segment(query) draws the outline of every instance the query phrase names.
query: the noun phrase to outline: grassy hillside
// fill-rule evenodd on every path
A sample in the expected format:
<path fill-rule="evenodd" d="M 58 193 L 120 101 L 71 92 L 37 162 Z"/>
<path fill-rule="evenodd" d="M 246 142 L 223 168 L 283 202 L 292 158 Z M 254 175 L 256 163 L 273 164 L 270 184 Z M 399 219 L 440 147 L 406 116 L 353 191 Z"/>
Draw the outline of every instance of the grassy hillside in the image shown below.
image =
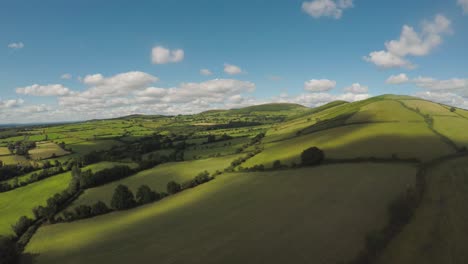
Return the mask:
<path fill-rule="evenodd" d="M 399 263 L 403 264 L 418 263 L 434 264 L 439 263 L 465 263 L 468 259 L 468 253 L 466 249 L 466 244 L 468 233 L 468 212 L 467 208 L 468 200 L 468 158 L 459 158 L 459 159 L 445 163 L 430 171 L 427 177 L 427 182 L 428 186 L 421 205 L 417 210 L 412 220 L 389 246 L 378 263 L 384 264 L 391 263 Z"/>
<path fill-rule="evenodd" d="M 408 186 L 414 183 L 415 168 L 407 165 L 347 164 L 284 171 L 241 174 L 237 173 L 222 175 L 213 181 L 147 206 L 77 222 L 42 227 L 34 237 L 25 252 L 36 256 L 35 263 L 143 263 L 155 261 L 161 263 L 333 263 L 350 259 L 362 248 L 366 232 L 386 224 L 385 206 Z"/>
<path fill-rule="evenodd" d="M 51 177 L 8 192 L 0 193 L 0 210 L 1 214 L 0 221 L 0 235 L 12 234 L 11 226 L 17 221 L 19 217 L 24 215 L 33 218 L 32 209 L 37 206 L 46 204 L 47 199 L 55 194 L 67 189 L 71 176 L 70 171 L 65 173 L 59 174 Z M 117 163 L 105 162 L 101 162 L 82 169 L 91 169 L 92 171 L 96 171 L 115 166 Z"/>
<path fill-rule="evenodd" d="M 223 157 L 181 162 L 173 162 L 160 165 L 148 170 L 142 171 L 130 177 L 98 187 L 86 190 L 84 194 L 79 197 L 69 208 L 72 208 L 77 205 L 82 204 L 91 205 L 100 200 L 105 202 L 109 205 L 114 191 L 117 185 L 122 184 L 127 185 L 135 194 L 139 186 L 145 184 L 160 192 L 166 192 L 166 186 L 169 181 L 175 181 L 179 183 L 192 179 L 200 173 L 206 170 L 212 174 L 218 170 L 221 171 L 230 165 L 232 161 L 244 155 L 245 154 L 238 154 Z"/>

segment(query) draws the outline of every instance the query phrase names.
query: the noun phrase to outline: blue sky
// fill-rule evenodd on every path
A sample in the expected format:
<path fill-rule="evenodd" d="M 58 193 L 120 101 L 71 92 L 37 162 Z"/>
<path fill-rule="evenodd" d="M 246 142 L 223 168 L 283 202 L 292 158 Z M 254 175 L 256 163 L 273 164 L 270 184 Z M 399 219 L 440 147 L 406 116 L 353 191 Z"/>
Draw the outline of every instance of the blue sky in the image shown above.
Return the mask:
<path fill-rule="evenodd" d="M 32 1 L 16 0 L 3 3 L 0 12 L 0 115 L 0 123 L 17 122 L 78 120 L 109 117 L 137 113 L 179 114 L 197 112 L 214 108 L 231 108 L 260 103 L 284 101 L 314 106 L 338 99 L 356 100 L 387 93 L 416 95 L 432 100 L 468 108 L 468 0 L 389 1 L 351 0 L 286 0 L 270 1 L 260 0 L 238 1 L 211 0 L 97 1 Z M 201 69 L 208 69 L 211 75 L 201 74 Z"/>

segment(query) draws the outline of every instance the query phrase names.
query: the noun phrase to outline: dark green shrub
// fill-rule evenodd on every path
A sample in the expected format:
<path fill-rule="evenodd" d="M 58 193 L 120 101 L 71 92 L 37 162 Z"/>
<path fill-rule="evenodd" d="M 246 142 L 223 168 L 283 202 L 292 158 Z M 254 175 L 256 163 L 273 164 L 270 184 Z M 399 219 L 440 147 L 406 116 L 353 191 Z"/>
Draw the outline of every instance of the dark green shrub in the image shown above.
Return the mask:
<path fill-rule="evenodd" d="M 173 194 L 177 193 L 181 191 L 181 185 L 174 181 L 172 181 L 167 184 L 167 191 L 169 194 Z"/>
<path fill-rule="evenodd" d="M 318 165 L 324 161 L 325 156 L 323 151 L 316 147 L 312 147 L 308 149 L 307 149 L 302 152 L 301 157 L 302 165 L 307 166 L 309 166 Z"/>
<path fill-rule="evenodd" d="M 136 195 L 136 199 L 138 204 L 145 204 L 150 203 L 158 199 L 159 198 L 159 194 L 150 189 L 150 187 L 146 185 L 143 185 L 139 187 L 139 188 Z"/>
<path fill-rule="evenodd" d="M 33 221 L 33 220 L 25 216 L 21 216 L 15 225 L 12 226 L 12 228 L 15 234 L 19 237 L 32 225 Z"/>
<path fill-rule="evenodd" d="M 111 207 L 116 210 L 124 210 L 129 209 L 135 206 L 136 204 L 133 193 L 131 192 L 127 186 L 119 184 L 116 188 L 113 195 L 111 202 Z"/>

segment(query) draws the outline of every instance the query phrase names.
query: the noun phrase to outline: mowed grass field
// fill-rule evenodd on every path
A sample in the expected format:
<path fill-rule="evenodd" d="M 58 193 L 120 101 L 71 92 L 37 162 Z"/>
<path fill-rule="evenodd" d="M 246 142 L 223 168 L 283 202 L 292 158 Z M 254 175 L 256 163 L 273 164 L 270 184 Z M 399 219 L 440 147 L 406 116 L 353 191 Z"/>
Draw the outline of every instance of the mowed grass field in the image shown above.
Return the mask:
<path fill-rule="evenodd" d="M 0 147 L 0 156 L 7 155 L 11 154 L 10 153 L 9 149 L 6 147 Z"/>
<path fill-rule="evenodd" d="M 82 204 L 86 204 L 91 205 L 100 200 L 109 205 L 114 191 L 117 185 L 122 184 L 126 185 L 136 194 L 137 190 L 141 185 L 146 184 L 158 192 L 166 192 L 166 186 L 169 181 L 175 181 L 179 183 L 192 179 L 200 173 L 206 170 L 212 174 L 218 170 L 221 171 L 230 165 L 232 161 L 246 154 L 239 154 L 237 155 L 233 155 L 221 157 L 190 161 L 165 163 L 148 170 L 142 171 L 130 177 L 117 181 L 98 187 L 86 190 L 69 208 L 72 208 L 77 205 Z"/>
<path fill-rule="evenodd" d="M 360 111 L 356 113 L 350 118 L 345 122 L 349 124 L 351 123 L 370 122 L 423 122 L 424 120 L 421 116 L 414 112 L 403 107 L 399 102 L 392 100 L 384 100 L 382 101 L 374 102 L 367 105 L 361 107 Z"/>
<path fill-rule="evenodd" d="M 146 206 L 80 221 L 41 227 L 26 248 L 25 253 L 34 256 L 34 264 L 52 263 L 72 264 L 77 263 L 261 263 L 335 263 L 352 259 L 364 246 L 364 237 L 369 231 L 383 227 L 387 221 L 386 206 L 400 193 L 415 182 L 416 168 L 410 165 L 390 164 L 342 164 L 282 171 L 255 173 L 238 173 L 224 174 L 210 182 Z"/>
<path fill-rule="evenodd" d="M 37 147 L 29 151 L 32 160 L 41 160 L 53 157 L 53 156 L 58 157 L 66 155 L 70 154 L 69 153 L 69 152 L 64 150 L 61 148 L 56 144 L 52 142 L 39 142 L 41 143 L 37 143 Z"/>
<path fill-rule="evenodd" d="M 410 223 L 404 227 L 403 231 L 392 241 L 380 259 L 379 264 L 395 263 L 404 264 L 423 263 L 428 264 L 451 263 L 468 263 L 468 254 L 466 240 L 468 236 L 468 158 L 465 157 L 441 164 L 427 175 L 427 189 L 421 205 L 416 211 Z"/>
<path fill-rule="evenodd" d="M 453 117 L 451 116 L 434 116 L 434 128 L 440 133 L 449 138 L 459 147 L 468 147 L 468 119 L 462 118 L 458 116 Z"/>
<path fill-rule="evenodd" d="M 21 216 L 33 217 L 32 209 L 37 206 L 46 204 L 47 199 L 60 192 L 67 189 L 71 176 L 71 172 L 68 172 L 59 174 L 32 184 L 9 191 L 8 192 L 0 193 L 0 210 L 1 214 L 0 221 L 0 235 L 13 234 L 11 227 Z M 115 166 L 118 163 L 106 162 L 102 162 L 83 168 L 83 170 L 89 169 L 96 171 Z"/>
<path fill-rule="evenodd" d="M 0 160 L 4 163 L 3 164 L 9 165 L 24 164 L 29 164 L 30 162 L 26 157 L 18 155 L 6 155 L 4 156 L 0 156 Z"/>
<path fill-rule="evenodd" d="M 241 166 L 246 167 L 250 167 L 261 164 L 270 168 L 275 160 L 279 160 L 284 164 L 300 163 L 300 156 L 303 150 L 315 146 L 323 150 L 327 158 L 348 159 L 362 157 L 367 158 L 371 157 L 386 158 L 391 158 L 394 153 L 401 158 L 417 158 L 423 160 L 427 160 L 452 153 L 454 150 L 448 145 L 440 140 L 440 138 L 427 128 L 426 123 L 376 123 L 356 125 L 349 125 L 317 132 L 283 141 L 265 144 L 265 148 L 261 153 L 250 159 Z"/>
<path fill-rule="evenodd" d="M 454 116 L 458 116 L 454 113 L 450 112 L 450 110 L 439 104 L 428 101 L 420 100 L 401 100 L 405 105 L 413 109 L 419 109 L 420 113 L 424 114 L 433 115 Z"/>

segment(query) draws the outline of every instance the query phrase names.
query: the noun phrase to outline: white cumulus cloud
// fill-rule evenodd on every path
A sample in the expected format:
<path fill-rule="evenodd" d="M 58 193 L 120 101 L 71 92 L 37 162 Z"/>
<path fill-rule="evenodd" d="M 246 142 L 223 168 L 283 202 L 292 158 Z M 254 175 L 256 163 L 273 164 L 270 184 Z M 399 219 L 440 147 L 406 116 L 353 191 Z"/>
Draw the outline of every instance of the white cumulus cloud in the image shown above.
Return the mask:
<path fill-rule="evenodd" d="M 436 15 L 433 21 L 423 21 L 421 32 L 416 32 L 412 26 L 404 25 L 399 40 L 392 40 L 385 43 L 386 50 L 376 51 L 369 53 L 369 55 L 364 57 L 365 60 L 374 64 L 382 68 L 390 68 L 403 67 L 411 69 L 416 66 L 406 59 L 407 56 L 426 56 L 443 42 L 442 36 L 451 32 L 451 21 L 442 15 Z"/>
<path fill-rule="evenodd" d="M 344 91 L 349 93 L 356 94 L 363 94 L 368 93 L 368 87 L 366 86 L 364 86 L 358 83 L 353 83 L 351 86 L 347 87 L 344 88 Z"/>
<path fill-rule="evenodd" d="M 60 84 L 54 84 L 44 85 L 35 84 L 28 86 L 24 87 L 16 88 L 16 93 L 20 94 L 36 96 L 61 96 L 70 95 L 72 91 L 68 88 Z"/>
<path fill-rule="evenodd" d="M 225 63 L 227 64 L 224 64 L 224 72 L 230 75 L 235 75 L 243 73 L 243 71 L 240 67 L 235 65 L 229 64 Z"/>
<path fill-rule="evenodd" d="M 408 82 L 409 80 L 408 76 L 406 74 L 402 73 L 401 74 L 395 75 L 391 75 L 386 81 L 387 84 L 403 84 Z"/>
<path fill-rule="evenodd" d="M 152 63 L 155 64 L 161 64 L 174 63 L 181 62 L 184 58 L 184 51 L 181 49 L 177 49 L 171 50 L 166 48 L 162 46 L 155 46 L 157 47 L 153 47 L 151 55 L 152 55 Z"/>
<path fill-rule="evenodd" d="M 353 7 L 353 0 L 313 0 L 315 1 L 303 2 L 302 5 L 302 10 L 311 16 L 315 18 L 326 17 L 331 17 L 337 19 L 341 18 L 344 10 Z"/>
<path fill-rule="evenodd" d="M 304 83 L 304 90 L 311 92 L 322 92 L 330 90 L 336 87 L 336 81 L 325 79 L 313 79 Z"/>
<path fill-rule="evenodd" d="M 213 75 L 212 71 L 211 71 L 208 69 L 201 69 L 200 72 L 201 75 L 208 76 Z"/>
<path fill-rule="evenodd" d="M 17 107 L 21 106 L 24 102 L 24 100 L 20 99 L 16 99 L 2 100 L 0 97 L 0 109 L 14 108 Z"/>
<path fill-rule="evenodd" d="M 23 46 L 25 46 L 23 42 L 14 42 L 9 44 L 8 43 L 8 48 L 13 49 L 21 49 L 25 47 Z"/>

